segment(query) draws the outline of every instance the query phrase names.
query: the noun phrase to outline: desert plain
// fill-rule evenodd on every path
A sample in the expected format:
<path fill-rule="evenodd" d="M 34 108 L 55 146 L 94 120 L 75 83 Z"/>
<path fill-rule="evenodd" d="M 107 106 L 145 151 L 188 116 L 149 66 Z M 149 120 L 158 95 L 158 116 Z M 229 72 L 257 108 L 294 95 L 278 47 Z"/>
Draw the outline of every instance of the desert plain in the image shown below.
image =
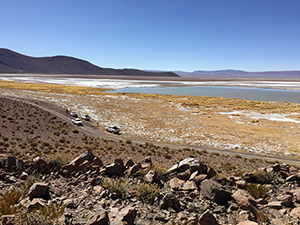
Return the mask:
<path fill-rule="evenodd" d="M 111 85 L 107 85 L 107 78 L 103 77 L 106 83 L 101 88 L 95 87 L 80 86 L 80 82 L 69 84 L 63 81 L 64 85 L 51 83 L 51 79 L 45 82 L 45 77 L 37 76 L 33 79 L 29 76 L 18 78 L 11 76 L 4 76 L 0 82 L 0 93 L 3 97 L 10 96 L 48 103 L 57 108 L 75 111 L 80 115 L 89 114 L 92 119 L 92 123 L 98 127 L 99 131 L 105 132 L 105 127 L 109 125 L 115 125 L 121 128 L 121 134 L 123 138 L 136 139 L 178 145 L 187 145 L 193 147 L 201 146 L 205 147 L 266 155 L 299 157 L 300 151 L 300 104 L 287 102 L 269 102 L 246 100 L 235 98 L 224 98 L 168 95 L 147 94 L 111 93 L 105 92 L 120 84 L 119 77 L 109 80 Z M 299 80 L 279 81 L 246 80 L 242 79 L 235 80 L 181 79 L 176 82 L 168 80 L 155 81 L 151 79 L 144 78 L 133 80 L 144 84 L 149 82 L 153 85 L 181 85 L 199 85 L 199 81 L 204 83 L 221 82 L 231 84 L 233 82 L 248 86 L 255 86 L 260 82 L 272 84 L 277 83 L 276 87 L 280 89 L 280 84 L 288 89 L 288 85 L 284 85 L 287 81 L 294 89 L 299 84 Z M 63 80 L 78 80 L 84 85 L 83 78 L 66 76 Z M 137 85 L 128 78 L 122 80 Z M 95 77 L 85 77 L 87 80 Z M 13 82 L 13 78 L 20 82 Z"/>

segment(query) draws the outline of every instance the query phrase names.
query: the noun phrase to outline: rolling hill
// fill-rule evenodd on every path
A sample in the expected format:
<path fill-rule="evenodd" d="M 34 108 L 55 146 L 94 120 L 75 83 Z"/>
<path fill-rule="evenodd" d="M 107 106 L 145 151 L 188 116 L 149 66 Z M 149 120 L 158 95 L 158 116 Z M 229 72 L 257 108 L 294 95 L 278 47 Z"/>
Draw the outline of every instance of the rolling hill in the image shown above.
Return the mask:
<path fill-rule="evenodd" d="M 41 74 L 66 74 L 107 75 L 115 75 L 138 76 L 154 76 L 175 77 L 180 76 L 172 72 L 155 72 L 145 71 L 134 69 L 118 69 L 104 68 L 94 65 L 87 61 L 71 57 L 64 56 L 42 57 L 32 57 L 20 54 L 16 52 L 12 51 L 8 49 L 0 48 L 0 73 L 18 73 Z"/>

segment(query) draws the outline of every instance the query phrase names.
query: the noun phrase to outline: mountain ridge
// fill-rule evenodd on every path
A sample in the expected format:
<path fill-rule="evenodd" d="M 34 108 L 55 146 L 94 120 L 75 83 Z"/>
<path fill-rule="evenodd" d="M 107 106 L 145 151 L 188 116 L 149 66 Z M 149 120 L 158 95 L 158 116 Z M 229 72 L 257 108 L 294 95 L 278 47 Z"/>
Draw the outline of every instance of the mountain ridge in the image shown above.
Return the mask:
<path fill-rule="evenodd" d="M 46 74 L 65 74 L 108 75 L 140 76 L 153 76 L 178 77 L 180 76 L 172 72 L 152 72 L 134 69 L 119 69 L 103 68 L 95 65 L 87 61 L 73 57 L 65 56 L 37 57 L 33 57 L 21 54 L 8 49 L 0 48 L 0 73 L 30 73 L 37 74 L 35 73 Z"/>
<path fill-rule="evenodd" d="M 300 79 L 300 71 L 295 70 L 287 71 L 270 71 L 254 72 L 250 72 L 241 70 L 237 70 L 230 69 L 226 70 L 217 70 L 211 71 L 197 70 L 192 72 L 178 71 L 172 71 L 182 77 L 208 77 L 213 78 L 211 77 L 219 78 L 223 78 L 227 77 L 234 78 L 289 78 Z"/>

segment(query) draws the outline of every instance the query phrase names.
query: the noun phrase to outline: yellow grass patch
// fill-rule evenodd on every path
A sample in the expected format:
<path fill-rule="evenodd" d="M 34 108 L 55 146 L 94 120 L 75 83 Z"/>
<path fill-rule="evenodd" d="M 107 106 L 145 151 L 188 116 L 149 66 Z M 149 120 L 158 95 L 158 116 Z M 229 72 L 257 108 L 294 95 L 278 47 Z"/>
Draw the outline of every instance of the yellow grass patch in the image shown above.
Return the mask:
<path fill-rule="evenodd" d="M 21 83 L 17 82 L 0 80 L 0 88 L 10 89 L 25 90 L 36 91 L 40 92 L 53 93 L 63 93 L 67 94 L 86 95 L 95 95 L 104 94 L 103 92 L 110 90 L 111 89 L 97 88 L 85 87 L 77 86 L 73 86 L 61 85 L 53 84 L 33 83 Z"/>
<path fill-rule="evenodd" d="M 253 151 L 265 154 L 278 154 L 291 153 L 300 154 L 300 124 L 294 122 L 272 121 L 268 119 L 251 117 L 253 112 L 262 117 L 279 114 L 299 122 L 300 105 L 295 103 L 279 102 L 266 102 L 236 99 L 207 97 L 162 95 L 152 94 L 113 94 L 105 93 L 105 89 L 73 86 L 42 84 L 35 84 L 0 81 L 0 93 L 51 103 L 63 109 L 68 108 L 76 111 L 80 114 L 87 113 L 91 114 L 93 121 L 99 125 L 99 129 L 104 131 L 105 126 L 113 124 L 121 127 L 123 138 L 142 137 L 150 140 L 180 144 L 201 145 L 211 147 L 233 149 L 243 151 Z M 25 92 L 21 90 L 29 90 L 37 92 Z M 76 101 L 73 100 L 76 94 Z"/>

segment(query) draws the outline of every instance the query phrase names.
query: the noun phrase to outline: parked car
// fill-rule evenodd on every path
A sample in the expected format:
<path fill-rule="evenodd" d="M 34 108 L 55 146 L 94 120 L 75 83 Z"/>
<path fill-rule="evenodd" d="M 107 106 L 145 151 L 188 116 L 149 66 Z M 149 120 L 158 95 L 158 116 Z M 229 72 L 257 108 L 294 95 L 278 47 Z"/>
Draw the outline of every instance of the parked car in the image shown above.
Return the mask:
<path fill-rule="evenodd" d="M 73 112 L 70 112 L 70 115 L 73 117 L 77 117 L 77 113 L 75 111 L 71 111 Z"/>
<path fill-rule="evenodd" d="M 72 121 L 75 125 L 80 126 L 84 125 L 83 124 L 83 123 L 79 118 L 75 118 L 73 119 L 72 120 Z"/>
<path fill-rule="evenodd" d="M 116 134 L 118 134 L 120 132 L 120 128 L 119 128 L 115 126 L 108 126 L 106 129 L 106 131 Z"/>
<path fill-rule="evenodd" d="M 88 115 L 82 115 L 81 118 L 87 121 L 91 120 L 90 119 L 90 116 Z"/>

